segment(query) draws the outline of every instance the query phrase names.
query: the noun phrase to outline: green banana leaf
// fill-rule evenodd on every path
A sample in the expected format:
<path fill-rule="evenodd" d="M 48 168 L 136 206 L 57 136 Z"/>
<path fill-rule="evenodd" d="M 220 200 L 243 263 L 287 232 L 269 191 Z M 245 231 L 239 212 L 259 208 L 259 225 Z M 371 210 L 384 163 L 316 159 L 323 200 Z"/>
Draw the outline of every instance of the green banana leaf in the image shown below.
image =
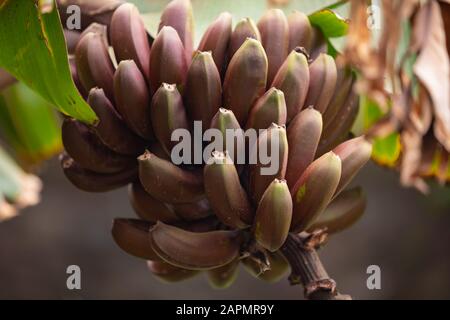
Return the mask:
<path fill-rule="evenodd" d="M 35 0 L 0 0 L 0 41 L 1 45 L 0 56 L 0 66 L 9 72 L 56 107 L 63 113 L 85 122 L 92 123 L 97 119 L 95 114 L 79 94 L 72 80 L 69 68 L 65 42 L 58 12 L 55 6 L 48 6 L 48 0 L 42 1 L 38 7 Z"/>
<path fill-rule="evenodd" d="M 341 37 L 347 34 L 348 28 L 348 22 L 330 9 L 325 9 L 313 13 L 309 16 L 310 22 L 314 25 L 321 29 L 322 32 L 326 38 L 334 38 Z"/>
<path fill-rule="evenodd" d="M 18 83 L 5 90 L 0 96 L 0 133 L 2 133 L 5 141 L 15 152 L 17 156 L 24 165 L 33 165 L 47 159 L 60 152 L 62 148 L 60 129 L 60 122 L 58 117 L 50 104 L 22 83 Z"/>
<path fill-rule="evenodd" d="M 399 133 L 395 132 L 384 137 L 376 138 L 373 143 L 372 159 L 378 164 L 390 167 L 394 167 L 399 159 L 401 151 L 400 137 Z M 382 118 L 385 114 L 377 104 L 377 103 L 365 96 L 360 96 L 360 106 L 358 115 L 353 126 L 352 131 L 355 135 L 362 135 L 374 125 L 378 121 Z"/>

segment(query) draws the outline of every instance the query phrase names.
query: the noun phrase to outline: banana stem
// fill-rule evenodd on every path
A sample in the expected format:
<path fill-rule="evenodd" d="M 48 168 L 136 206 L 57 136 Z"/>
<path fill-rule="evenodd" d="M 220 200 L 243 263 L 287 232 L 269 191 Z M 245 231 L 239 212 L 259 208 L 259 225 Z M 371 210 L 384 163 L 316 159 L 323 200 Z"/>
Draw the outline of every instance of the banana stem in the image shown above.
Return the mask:
<path fill-rule="evenodd" d="M 338 292 L 336 288 L 336 282 L 330 278 L 318 256 L 316 249 L 323 243 L 326 238 L 326 233 L 321 229 L 310 234 L 305 232 L 298 234 L 290 233 L 285 243 L 281 249 L 284 255 L 288 261 L 291 267 L 291 275 L 289 278 L 291 285 L 303 284 L 304 290 L 304 295 L 307 300 L 349 300 L 352 298 L 348 295 L 343 295 Z"/>

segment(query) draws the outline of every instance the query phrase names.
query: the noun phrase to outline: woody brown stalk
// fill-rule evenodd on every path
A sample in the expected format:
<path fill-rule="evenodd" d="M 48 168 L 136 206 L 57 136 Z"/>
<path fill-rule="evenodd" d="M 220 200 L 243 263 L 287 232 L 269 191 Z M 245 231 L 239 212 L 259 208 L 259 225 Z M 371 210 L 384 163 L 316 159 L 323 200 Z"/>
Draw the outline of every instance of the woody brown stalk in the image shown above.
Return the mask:
<path fill-rule="evenodd" d="M 291 285 L 303 284 L 304 290 L 304 295 L 306 299 L 313 300 L 351 300 L 351 296 L 341 294 L 337 291 L 336 282 L 330 278 L 318 256 L 316 249 L 324 242 L 326 235 L 321 229 L 310 234 L 303 232 L 298 235 L 290 233 L 281 250 L 291 266 L 291 275 L 289 278 Z"/>

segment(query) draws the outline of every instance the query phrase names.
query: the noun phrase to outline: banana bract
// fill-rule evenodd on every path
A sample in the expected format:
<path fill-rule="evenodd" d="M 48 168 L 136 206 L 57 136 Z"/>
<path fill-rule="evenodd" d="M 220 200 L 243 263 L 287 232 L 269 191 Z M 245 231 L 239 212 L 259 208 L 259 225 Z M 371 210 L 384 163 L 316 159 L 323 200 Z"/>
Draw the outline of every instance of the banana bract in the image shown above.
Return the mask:
<path fill-rule="evenodd" d="M 113 226 L 113 237 L 119 247 L 130 254 L 147 260 L 149 271 L 162 281 L 173 282 L 189 279 L 205 269 L 212 287 L 226 288 L 236 279 L 240 262 L 253 274 L 263 280 L 278 281 L 289 267 L 281 252 L 289 233 L 328 228 L 329 232 L 339 231 L 353 224 L 365 209 L 365 199 L 360 189 L 345 190 L 352 179 L 370 158 L 371 146 L 364 138 L 351 136 L 350 131 L 358 110 L 358 100 L 354 88 L 355 77 L 350 67 L 326 54 L 327 42 L 321 31 L 311 25 L 307 16 L 297 10 L 287 17 L 279 9 L 269 9 L 256 23 L 248 17 L 236 22 L 227 11 L 218 15 L 199 39 L 199 47 L 194 47 L 194 14 L 190 0 L 172 0 L 160 16 L 158 31 L 153 40 L 147 33 L 137 8 L 132 4 L 117 2 L 98 23 L 83 26 L 84 33 L 65 32 L 70 53 L 69 60 L 74 82 L 100 120 L 91 126 L 69 118 L 63 120 L 62 132 L 65 151 L 61 156 L 61 166 L 66 177 L 75 187 L 88 192 L 105 192 L 127 186 L 129 199 L 138 219 L 115 219 Z"/>

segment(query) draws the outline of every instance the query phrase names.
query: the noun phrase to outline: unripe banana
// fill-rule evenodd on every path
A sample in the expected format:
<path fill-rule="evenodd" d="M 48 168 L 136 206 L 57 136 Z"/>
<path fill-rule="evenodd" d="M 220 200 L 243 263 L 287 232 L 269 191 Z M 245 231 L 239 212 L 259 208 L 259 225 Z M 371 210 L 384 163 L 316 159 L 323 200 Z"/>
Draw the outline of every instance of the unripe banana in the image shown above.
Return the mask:
<path fill-rule="evenodd" d="M 202 177 L 196 173 L 182 169 L 168 161 L 159 158 L 147 151 L 138 158 L 139 166 L 139 177 L 143 187 L 148 193 L 157 199 L 164 202 L 177 204 L 182 203 L 191 203 L 199 200 L 203 198 L 204 194 Z"/>
<path fill-rule="evenodd" d="M 341 172 L 341 159 L 331 151 L 318 159 L 311 163 L 291 190 L 293 201 L 293 214 L 292 218 L 291 231 L 298 232 L 305 230 L 315 219 L 319 215 L 324 211 L 332 198 L 340 180 Z"/>
<path fill-rule="evenodd" d="M 112 102 L 114 99 L 114 90 L 113 85 L 114 71 L 114 67 L 110 58 L 107 45 L 105 44 L 104 37 L 98 33 L 89 32 L 80 39 L 76 48 L 75 55 L 78 76 L 80 81 L 87 92 L 89 92 L 92 88 L 97 87 L 104 89 L 106 95 Z"/>
<path fill-rule="evenodd" d="M 147 265 L 150 272 L 159 279 L 163 281 L 163 282 L 172 283 L 180 282 L 191 278 L 199 274 L 199 271 L 193 270 L 189 270 L 176 267 L 162 261 L 147 261 Z"/>
<path fill-rule="evenodd" d="M 176 214 L 164 203 L 156 199 L 147 193 L 139 182 L 134 183 L 129 185 L 129 196 L 130 202 L 134 210 L 139 217 L 144 220 L 154 223 L 161 221 L 167 223 L 172 223 L 180 220 Z"/>
<path fill-rule="evenodd" d="M 305 106 L 312 106 L 317 110 L 323 114 L 326 110 L 334 94 L 337 78 L 337 72 L 336 65 L 333 58 L 326 54 L 320 54 L 311 64 L 309 69 L 310 73 L 310 80 L 309 89 L 306 100 Z"/>
<path fill-rule="evenodd" d="M 101 37 L 103 41 L 106 48 L 109 48 L 107 26 L 103 24 L 97 23 L 93 22 L 95 23 L 90 24 L 81 34 L 81 38 L 80 39 L 84 37 L 86 34 L 90 33 L 99 34 Z"/>
<path fill-rule="evenodd" d="M 116 100 L 116 107 L 126 124 L 137 134 L 144 139 L 151 140 L 153 136 L 153 132 L 150 117 L 150 98 L 145 78 L 133 60 L 125 60 L 120 62 L 114 77 L 114 85 Z"/>
<path fill-rule="evenodd" d="M 244 18 L 237 24 L 233 32 L 232 31 L 229 47 L 229 52 L 228 56 L 230 60 L 246 40 L 248 38 L 252 38 L 256 40 L 261 41 L 261 36 L 259 31 L 254 21 L 250 18 Z"/>
<path fill-rule="evenodd" d="M 275 178 L 280 179 L 284 179 L 286 171 L 288 156 L 288 141 L 285 127 L 284 127 L 273 124 L 268 129 L 261 133 L 256 144 L 251 148 L 250 153 L 251 158 L 256 159 L 258 163 L 250 165 L 250 172 L 249 183 L 250 193 L 253 199 L 254 204 L 258 204 L 263 194 Z M 261 155 L 261 149 L 263 150 L 266 149 L 269 163 L 262 163 L 263 159 L 259 156 L 257 154 Z M 278 154 L 276 157 L 272 152 L 272 144 L 276 142 L 274 149 Z M 275 173 L 267 172 L 270 167 Z"/>
<path fill-rule="evenodd" d="M 186 221 L 196 221 L 208 217 L 212 215 L 211 207 L 207 199 L 203 199 L 195 203 L 177 204 L 173 204 L 172 206 L 177 216 Z"/>
<path fill-rule="evenodd" d="M 237 119 L 232 111 L 222 108 L 221 107 L 213 118 L 211 122 L 211 128 L 218 129 L 222 134 L 223 143 L 222 150 L 218 151 L 228 151 L 230 157 L 234 163 L 237 163 L 238 156 L 243 154 L 243 151 L 245 147 L 242 143 L 239 143 L 238 137 L 234 137 L 233 141 L 227 142 L 227 130 L 235 130 L 235 132 L 241 128 Z M 228 150 L 227 145 L 234 146 L 234 150 Z"/>
<path fill-rule="evenodd" d="M 365 164 L 370 160 L 372 152 L 372 144 L 363 137 L 358 137 L 347 141 L 341 144 L 334 149 L 333 148 L 333 152 L 340 157 L 342 164 L 342 171 L 340 181 L 335 193 L 335 196 L 339 194 L 349 183 Z"/>
<path fill-rule="evenodd" d="M 340 109 L 335 117 L 325 130 L 323 130 L 321 138 L 317 152 L 317 155 L 321 155 L 329 151 L 338 145 L 342 140 L 347 138 L 351 128 L 356 118 L 359 109 L 358 98 L 354 92 L 350 91 L 343 106 Z"/>
<path fill-rule="evenodd" d="M 152 93 L 156 92 L 163 83 L 167 83 L 180 85 L 184 84 L 188 68 L 188 64 L 184 50 L 183 44 L 180 39 L 175 29 L 166 26 L 161 29 L 153 43 L 150 56 L 150 86 Z"/>
<path fill-rule="evenodd" d="M 150 46 L 146 29 L 136 6 L 130 3 L 125 3 L 118 8 L 117 8 L 112 17 L 111 24 L 109 29 L 111 42 L 116 58 L 118 62 L 125 60 L 134 60 L 140 70 L 147 80 L 149 79 L 149 68 Z"/>
<path fill-rule="evenodd" d="M 321 54 L 323 54 L 327 53 L 328 49 L 328 43 L 326 38 L 321 30 L 317 27 L 313 27 L 312 30 L 312 44 L 310 52 L 309 50 L 309 55 L 311 60 L 315 60 Z"/>
<path fill-rule="evenodd" d="M 194 57 L 188 71 L 186 80 L 184 101 L 187 112 L 191 121 L 202 121 L 203 128 L 208 129 L 213 117 L 217 112 L 222 102 L 222 88 L 220 74 L 214 62 L 213 57 L 210 52 L 197 52 Z"/>
<path fill-rule="evenodd" d="M 238 275 L 239 258 L 235 260 L 228 264 L 221 267 L 210 270 L 208 270 L 208 279 L 211 286 L 216 289 L 225 289 L 231 286 L 235 281 Z"/>
<path fill-rule="evenodd" d="M 226 130 L 229 129 L 239 129 L 241 128 L 238 121 L 233 112 L 233 111 L 223 108 L 219 108 L 219 109 L 213 118 L 211 122 L 211 128 L 215 128 L 221 131 L 225 139 L 226 135 Z"/>
<path fill-rule="evenodd" d="M 215 214 L 224 224 L 233 228 L 246 228 L 252 222 L 253 218 L 252 208 L 245 191 L 240 182 L 238 173 L 232 161 L 226 153 L 215 151 L 204 168 L 204 176 L 205 192 L 208 199 Z"/>
<path fill-rule="evenodd" d="M 256 130 L 262 130 L 266 129 L 270 127 L 273 122 L 279 125 L 285 125 L 286 123 L 287 111 L 284 92 L 275 88 L 270 88 L 264 95 L 258 99 L 253 107 L 250 112 L 248 122 L 247 120 L 246 128 L 252 128 Z"/>
<path fill-rule="evenodd" d="M 277 88 L 284 92 L 287 110 L 287 122 L 290 122 L 300 111 L 304 106 L 309 87 L 310 78 L 308 62 L 307 58 L 303 52 L 293 50 L 289 55 L 280 68 L 273 81 L 272 86 Z"/>
<path fill-rule="evenodd" d="M 339 111 L 343 106 L 353 86 L 355 80 L 350 68 L 346 66 L 339 64 L 337 71 L 337 83 L 335 91 L 330 103 L 323 115 L 324 127 L 325 131 L 333 121 Z"/>
<path fill-rule="evenodd" d="M 252 39 L 247 39 L 235 54 L 231 60 L 226 73 L 223 88 L 223 105 L 233 111 L 241 126 L 246 122 L 250 108 L 258 98 L 264 94 L 267 82 L 268 61 L 264 49 L 259 41 Z"/>
<path fill-rule="evenodd" d="M 286 273 L 289 269 L 289 265 L 283 255 L 279 252 L 272 253 L 268 252 L 267 256 L 269 263 L 270 269 L 262 272 L 261 267 L 253 258 L 246 258 L 242 260 L 244 266 L 248 273 L 249 273 L 253 276 L 268 282 L 273 283 L 278 282 Z"/>
<path fill-rule="evenodd" d="M 73 10 L 69 10 L 71 6 L 76 5 L 79 9 L 81 15 L 79 18 L 81 25 L 82 30 L 88 27 L 93 23 L 100 23 L 108 26 L 110 23 L 111 17 L 115 10 L 122 4 L 123 4 L 123 0 L 98 0 L 94 1 L 76 0 L 58 0 L 57 3 L 58 10 L 61 17 L 62 22 L 68 21 L 69 17 L 73 18 Z"/>
<path fill-rule="evenodd" d="M 92 133 L 86 125 L 73 119 L 67 118 L 63 121 L 62 130 L 62 140 L 66 151 L 82 168 L 99 173 L 115 173 L 136 166 L 136 162 L 134 158 L 115 153 L 102 144 L 94 133 Z"/>
<path fill-rule="evenodd" d="M 221 74 L 225 70 L 226 64 L 226 59 L 227 51 L 232 31 L 232 18 L 231 13 L 225 12 L 220 14 L 218 18 L 209 26 L 200 42 L 198 49 L 200 51 L 211 51 L 213 59 L 218 69 Z"/>
<path fill-rule="evenodd" d="M 242 240 L 242 236 L 240 231 L 215 231 L 199 233 L 190 232 L 173 226 L 167 225 L 159 221 L 150 231 L 150 241 L 155 252 L 165 261 L 175 266 L 192 270 L 206 270 L 216 268 L 227 264 L 239 257 Z"/>
<path fill-rule="evenodd" d="M 194 36 L 194 24 L 193 13 L 191 4 L 190 0 L 174 0 L 169 3 L 164 10 L 161 16 L 161 20 L 159 25 L 158 32 L 162 30 L 164 26 L 169 26 L 175 29 L 184 47 L 186 57 L 189 62 L 191 58 L 193 50 Z M 165 81 L 163 82 L 174 83 L 169 81 Z"/>
<path fill-rule="evenodd" d="M 322 214 L 321 213 L 308 229 L 311 232 L 318 229 L 322 229 L 326 228 L 326 232 L 330 234 L 336 233 L 348 228 L 360 218 L 364 212 L 366 207 L 366 199 L 365 195 L 360 187 L 357 187 L 352 189 L 343 191 L 332 201 Z"/>
<path fill-rule="evenodd" d="M 289 232 L 292 218 L 292 211 L 293 207 L 291 195 L 289 189 L 285 180 L 274 179 L 262 196 L 257 209 L 253 229 L 254 237 L 259 244 L 264 248 L 272 252 L 277 251 L 285 242 Z"/>
<path fill-rule="evenodd" d="M 291 122 L 288 127 L 287 133 L 289 144 L 289 154 L 286 175 L 286 179 L 289 187 L 292 188 L 306 169 L 312 162 L 314 159 L 321 135 L 322 131 L 322 115 L 316 110 L 312 108 L 307 108 L 299 113 Z"/>
<path fill-rule="evenodd" d="M 63 29 L 65 41 L 66 42 L 67 50 L 68 54 L 71 55 L 75 53 L 75 50 L 78 43 L 81 38 L 81 34 L 79 31 L 73 30 Z"/>
<path fill-rule="evenodd" d="M 267 54 L 268 62 L 268 66 L 267 85 L 271 84 L 278 70 L 285 60 L 288 54 L 289 36 L 289 29 L 288 22 L 285 15 L 281 9 L 269 9 L 259 21 L 257 25 L 261 35 L 261 42 Z"/>
<path fill-rule="evenodd" d="M 92 128 L 103 144 L 115 152 L 126 155 L 134 156 L 142 152 L 145 148 L 145 141 L 128 129 L 123 122 L 120 116 L 104 93 L 103 89 L 94 88 L 89 92 L 88 103 L 97 115 L 99 122 L 95 125 Z"/>
<path fill-rule="evenodd" d="M 113 220 L 112 235 L 114 240 L 121 249 L 130 254 L 137 257 L 150 260 L 161 260 L 152 248 L 148 239 L 149 237 L 149 231 L 153 225 L 149 222 L 135 219 L 129 219 L 119 218 Z"/>
<path fill-rule="evenodd" d="M 68 180 L 79 189 L 88 192 L 107 192 L 124 186 L 138 179 L 138 172 L 137 167 L 133 167 L 114 174 L 102 174 L 83 169 L 71 158 L 64 154 L 63 154 L 60 159 L 63 171 Z"/>
<path fill-rule="evenodd" d="M 85 89 L 79 78 L 76 64 L 75 57 L 73 56 L 69 56 L 69 65 L 71 74 L 73 81 L 81 96 L 85 99 L 87 98 L 88 93 Z"/>
<path fill-rule="evenodd" d="M 172 132 L 178 129 L 184 129 L 188 130 L 189 128 L 186 112 L 183 103 L 182 98 L 175 85 L 163 83 L 159 89 L 155 93 L 152 99 L 151 110 L 151 120 L 155 136 L 166 153 L 170 155 L 173 147 L 179 142 L 171 140 Z"/>
<path fill-rule="evenodd" d="M 92 33 L 96 34 L 100 36 L 105 48 L 108 50 L 108 55 L 112 64 L 115 70 L 115 59 L 109 50 L 109 45 L 108 30 L 106 25 L 95 22 L 90 24 L 87 28 L 83 30 L 80 36 L 80 41 L 86 35 L 90 33 Z M 75 57 L 76 59 L 76 54 Z"/>
<path fill-rule="evenodd" d="M 150 151 L 158 157 L 165 160 L 171 161 L 171 159 L 170 155 L 167 154 L 161 145 L 158 141 L 155 141 L 151 143 L 148 149 Z"/>
<path fill-rule="evenodd" d="M 305 48 L 309 53 L 312 46 L 313 29 L 308 18 L 304 13 L 298 11 L 294 11 L 288 16 L 289 34 L 289 43 L 288 52 L 290 52 L 297 47 L 301 47 Z"/>

